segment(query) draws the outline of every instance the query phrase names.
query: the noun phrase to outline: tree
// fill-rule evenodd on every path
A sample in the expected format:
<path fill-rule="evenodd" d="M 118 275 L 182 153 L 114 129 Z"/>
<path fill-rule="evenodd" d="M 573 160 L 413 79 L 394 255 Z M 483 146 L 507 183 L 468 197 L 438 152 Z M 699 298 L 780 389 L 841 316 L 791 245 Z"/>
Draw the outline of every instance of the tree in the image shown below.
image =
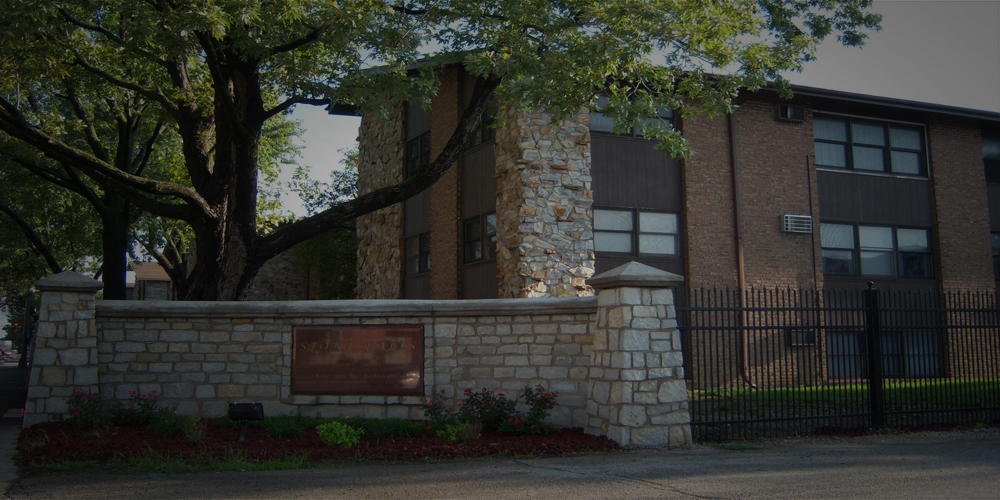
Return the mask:
<path fill-rule="evenodd" d="M 86 270 L 90 268 L 90 257 L 99 253 L 101 240 L 99 218 L 85 200 L 66 191 L 49 189 L 46 182 L 19 168 L 5 168 L 10 160 L 0 155 L 0 249 L 0 298 L 19 299 L 37 279 L 68 269 Z"/>
<path fill-rule="evenodd" d="M 523 107 L 549 110 L 557 121 L 594 102 L 598 91 L 610 94 L 605 113 L 616 118 L 620 126 L 636 123 L 647 137 L 659 138 L 672 155 L 688 154 L 682 137 L 668 126 L 650 120 L 665 105 L 683 115 L 727 113 L 740 88 L 756 89 L 771 79 L 786 89 L 779 72 L 796 68 L 812 54 L 818 41 L 837 31 L 844 45 L 861 45 L 866 28 L 878 28 L 879 16 L 864 13 L 870 0 L 613 0 L 598 2 L 580 0 L 404 1 L 394 4 L 364 0 L 326 1 L 150 0 L 140 3 L 106 0 L 25 1 L 5 0 L 0 19 L 0 69 L 6 76 L 0 96 L 0 130 L 59 162 L 70 164 L 107 190 L 150 213 L 187 222 L 194 232 L 196 254 L 182 298 L 216 300 L 241 298 L 260 266 L 275 254 L 360 216 L 411 197 L 432 185 L 456 161 L 491 98 Z M 266 123 L 297 105 L 351 104 L 370 114 L 415 95 L 428 101 L 436 89 L 435 64 L 461 63 L 479 77 L 471 99 L 446 147 L 432 162 L 407 179 L 266 232 L 258 231 L 256 217 L 261 133 Z M 79 144 L 60 142 L 44 118 L 52 111 L 31 107 L 32 98 L 52 95 L 69 85 L 91 83 L 140 96 L 172 123 L 181 139 L 186 182 L 161 181 L 121 170 Z M 61 126 L 81 127 L 72 117 L 62 114 Z"/>

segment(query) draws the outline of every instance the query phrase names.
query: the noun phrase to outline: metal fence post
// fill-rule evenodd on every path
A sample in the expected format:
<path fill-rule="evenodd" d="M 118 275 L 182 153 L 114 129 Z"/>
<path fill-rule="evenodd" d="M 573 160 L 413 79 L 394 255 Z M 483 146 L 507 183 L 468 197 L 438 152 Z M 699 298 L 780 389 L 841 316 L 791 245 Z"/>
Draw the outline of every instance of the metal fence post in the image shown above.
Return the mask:
<path fill-rule="evenodd" d="M 868 282 L 868 289 L 863 292 L 865 297 L 866 309 L 869 390 L 871 413 L 871 424 L 874 429 L 881 429 L 885 427 L 885 411 L 881 336 L 880 319 L 879 290 L 874 287 L 875 282 Z"/>

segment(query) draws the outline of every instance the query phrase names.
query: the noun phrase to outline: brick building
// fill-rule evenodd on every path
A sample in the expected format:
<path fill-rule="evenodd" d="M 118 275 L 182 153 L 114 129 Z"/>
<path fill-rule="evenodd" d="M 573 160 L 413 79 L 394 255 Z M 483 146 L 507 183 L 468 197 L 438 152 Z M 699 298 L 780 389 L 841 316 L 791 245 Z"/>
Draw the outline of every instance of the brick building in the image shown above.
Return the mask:
<path fill-rule="evenodd" d="M 741 95 L 738 110 L 730 117 L 686 119 L 665 114 L 688 139 L 695 155 L 683 162 L 665 157 L 639 136 L 613 134 L 605 116 L 584 111 L 555 127 L 545 113 L 505 113 L 507 127 L 494 130 L 484 125 L 457 165 L 429 190 L 405 202 L 363 217 L 359 222 L 358 298 L 410 298 L 455 299 L 592 295 L 586 278 L 632 260 L 682 275 L 689 286 L 830 288 L 860 287 L 872 279 L 885 288 L 994 290 L 1000 280 L 1000 116 L 996 113 L 795 86 L 795 98 L 784 102 L 770 89 Z M 413 105 L 400 107 L 383 119 L 362 119 L 360 181 L 362 193 L 395 182 L 439 153 L 455 127 L 474 80 L 454 66 L 442 71 L 442 85 L 429 110 Z"/>

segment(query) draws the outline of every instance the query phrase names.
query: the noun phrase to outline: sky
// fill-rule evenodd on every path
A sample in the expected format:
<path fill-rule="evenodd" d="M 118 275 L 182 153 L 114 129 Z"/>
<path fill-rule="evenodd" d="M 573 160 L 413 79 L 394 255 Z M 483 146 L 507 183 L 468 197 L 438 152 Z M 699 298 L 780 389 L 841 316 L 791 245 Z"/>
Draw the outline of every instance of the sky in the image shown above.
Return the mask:
<path fill-rule="evenodd" d="M 883 14 L 882 31 L 870 33 L 864 48 L 845 48 L 831 36 L 819 46 L 816 60 L 806 64 L 801 73 L 789 73 L 785 75 L 793 84 L 989 111 L 1000 112 L 1000 1 L 904 0 L 882 0 L 875 2 L 871 11 Z M 304 150 L 298 163 L 309 167 L 313 178 L 326 182 L 331 170 L 342 168 L 340 150 L 355 146 L 361 118 L 328 115 L 321 107 L 299 106 L 293 112 L 293 118 L 301 121 L 305 132 L 300 140 Z M 304 215 L 305 211 L 294 193 L 284 193 L 281 199 L 286 208 L 297 215 Z M 289 168 L 281 180 L 288 182 L 293 172 Z"/>

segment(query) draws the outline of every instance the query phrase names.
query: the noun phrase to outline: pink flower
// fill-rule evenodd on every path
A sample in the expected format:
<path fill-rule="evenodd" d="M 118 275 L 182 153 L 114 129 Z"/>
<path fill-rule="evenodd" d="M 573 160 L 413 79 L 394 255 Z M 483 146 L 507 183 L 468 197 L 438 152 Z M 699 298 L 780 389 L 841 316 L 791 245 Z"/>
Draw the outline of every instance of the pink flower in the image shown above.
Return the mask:
<path fill-rule="evenodd" d="M 430 430 L 432 429 L 432 425 L 427 425 L 427 429 Z"/>
<path fill-rule="evenodd" d="M 551 394 L 547 392 L 543 394 L 545 395 L 543 396 L 550 397 L 551 395 Z"/>
<path fill-rule="evenodd" d="M 433 403 L 428 403 L 427 405 L 428 407 L 432 407 L 434 406 Z"/>
<path fill-rule="evenodd" d="M 471 389 L 469 388 L 467 388 L 465 389 L 464 390 L 465 393 L 470 393 L 471 391 Z"/>

